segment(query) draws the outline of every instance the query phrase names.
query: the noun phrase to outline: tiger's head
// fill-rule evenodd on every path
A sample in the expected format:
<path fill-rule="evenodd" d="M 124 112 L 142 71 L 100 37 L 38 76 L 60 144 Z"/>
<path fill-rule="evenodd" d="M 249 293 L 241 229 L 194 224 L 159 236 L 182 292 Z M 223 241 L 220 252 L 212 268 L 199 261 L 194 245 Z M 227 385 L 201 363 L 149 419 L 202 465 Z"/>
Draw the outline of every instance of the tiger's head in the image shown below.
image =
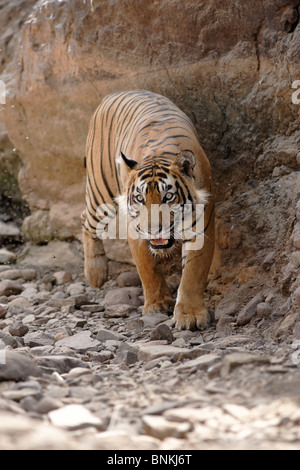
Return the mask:
<path fill-rule="evenodd" d="M 194 169 L 196 162 L 194 154 L 189 150 L 177 156 L 173 161 L 165 156 L 153 157 L 146 157 L 139 163 L 127 157 L 122 152 L 119 160 L 122 176 L 126 181 L 124 193 L 117 198 L 121 214 L 127 212 L 129 236 L 136 239 L 146 239 L 153 254 L 162 256 L 168 254 L 173 247 L 185 240 L 191 239 L 190 232 L 186 228 L 191 228 L 195 223 L 195 209 L 197 204 L 206 205 L 209 195 L 205 189 L 197 190 L 194 181 Z M 182 230 L 183 224 L 183 216 L 190 219 L 185 224 L 185 230 Z"/>

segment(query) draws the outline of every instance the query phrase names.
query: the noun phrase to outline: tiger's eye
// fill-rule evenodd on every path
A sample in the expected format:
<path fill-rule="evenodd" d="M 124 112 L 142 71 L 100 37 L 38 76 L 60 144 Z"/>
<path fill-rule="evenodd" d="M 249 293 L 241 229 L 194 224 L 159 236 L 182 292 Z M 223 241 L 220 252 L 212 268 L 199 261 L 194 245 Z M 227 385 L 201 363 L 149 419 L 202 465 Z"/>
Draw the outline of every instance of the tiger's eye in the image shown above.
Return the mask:
<path fill-rule="evenodd" d="M 139 194 L 135 196 L 135 198 L 136 202 L 141 203 L 145 202 L 144 201 L 144 197 L 141 195 Z"/>
<path fill-rule="evenodd" d="M 169 192 L 168 191 L 165 195 L 165 200 L 171 201 L 169 200 L 173 199 L 173 195 L 174 197 L 173 193 Z"/>

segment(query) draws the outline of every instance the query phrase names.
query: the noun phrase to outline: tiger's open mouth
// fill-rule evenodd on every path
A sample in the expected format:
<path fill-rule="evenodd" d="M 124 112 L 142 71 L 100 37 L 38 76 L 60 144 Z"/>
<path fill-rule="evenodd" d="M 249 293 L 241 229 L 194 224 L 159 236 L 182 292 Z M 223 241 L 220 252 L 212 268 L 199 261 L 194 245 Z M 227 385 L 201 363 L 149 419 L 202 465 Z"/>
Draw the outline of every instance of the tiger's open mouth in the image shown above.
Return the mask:
<path fill-rule="evenodd" d="M 149 240 L 149 242 L 152 248 L 155 249 L 164 249 L 169 248 L 174 244 L 174 240 L 172 238 L 170 239 L 165 239 L 161 238 L 159 239 L 153 239 Z"/>

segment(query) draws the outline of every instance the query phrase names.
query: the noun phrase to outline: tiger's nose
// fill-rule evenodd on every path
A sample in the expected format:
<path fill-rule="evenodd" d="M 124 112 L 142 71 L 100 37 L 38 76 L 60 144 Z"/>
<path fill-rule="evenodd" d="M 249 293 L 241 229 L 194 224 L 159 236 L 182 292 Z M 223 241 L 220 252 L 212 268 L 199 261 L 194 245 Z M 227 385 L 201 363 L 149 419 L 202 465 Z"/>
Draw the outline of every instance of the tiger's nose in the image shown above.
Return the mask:
<path fill-rule="evenodd" d="M 159 235 L 160 231 L 160 228 L 155 229 L 149 230 L 148 228 L 148 234 L 152 236 L 156 236 Z"/>

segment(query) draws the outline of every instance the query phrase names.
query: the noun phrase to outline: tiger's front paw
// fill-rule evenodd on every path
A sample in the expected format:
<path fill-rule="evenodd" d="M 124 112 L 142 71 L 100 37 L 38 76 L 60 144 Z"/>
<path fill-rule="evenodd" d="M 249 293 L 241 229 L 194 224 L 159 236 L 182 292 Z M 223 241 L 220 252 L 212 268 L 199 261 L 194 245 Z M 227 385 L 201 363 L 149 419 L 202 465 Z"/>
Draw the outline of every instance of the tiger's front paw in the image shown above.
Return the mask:
<path fill-rule="evenodd" d="M 181 329 L 193 330 L 196 329 L 204 329 L 208 327 L 210 323 L 210 316 L 205 307 L 201 307 L 193 306 L 188 304 L 178 303 L 175 307 L 174 315 L 176 322 L 176 328 Z"/>
<path fill-rule="evenodd" d="M 146 303 L 143 309 L 143 315 L 155 313 L 172 313 L 174 308 L 175 302 L 175 300 L 171 298 L 167 298 L 165 299 L 151 303 Z"/>

